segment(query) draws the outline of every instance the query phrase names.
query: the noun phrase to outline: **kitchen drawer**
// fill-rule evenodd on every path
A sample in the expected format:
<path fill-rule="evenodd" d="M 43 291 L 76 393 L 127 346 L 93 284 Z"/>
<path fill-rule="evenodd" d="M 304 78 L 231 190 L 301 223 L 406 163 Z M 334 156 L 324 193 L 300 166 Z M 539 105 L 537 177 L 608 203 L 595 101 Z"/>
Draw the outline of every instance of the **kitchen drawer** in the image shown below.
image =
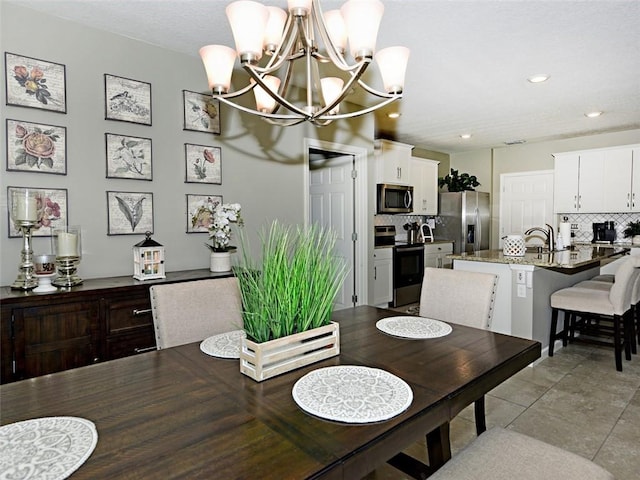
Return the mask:
<path fill-rule="evenodd" d="M 425 254 L 453 254 L 453 245 L 452 241 L 447 243 L 425 243 L 424 247 L 425 249 Z"/>

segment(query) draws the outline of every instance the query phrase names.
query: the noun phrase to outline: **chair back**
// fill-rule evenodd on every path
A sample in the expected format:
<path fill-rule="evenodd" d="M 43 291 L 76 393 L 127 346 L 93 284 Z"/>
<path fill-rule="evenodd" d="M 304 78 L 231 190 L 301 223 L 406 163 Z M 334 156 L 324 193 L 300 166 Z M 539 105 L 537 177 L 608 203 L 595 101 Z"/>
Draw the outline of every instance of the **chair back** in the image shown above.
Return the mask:
<path fill-rule="evenodd" d="M 620 266 L 615 273 L 615 280 L 610 290 L 609 296 L 609 300 L 613 307 L 615 315 L 623 315 L 630 307 L 632 303 L 633 291 L 637 277 L 640 273 L 638 269 L 640 266 L 640 256 L 629 256 Z"/>
<path fill-rule="evenodd" d="M 420 300 L 420 316 L 463 325 L 484 329 L 490 328 L 494 307 L 494 302 L 498 276 L 486 273 L 427 267 L 424 274 Z"/>
<path fill-rule="evenodd" d="M 243 328 L 241 299 L 238 283 L 235 277 L 211 279 L 150 286 L 150 293 L 157 348 L 162 349 L 203 340 L 208 337 L 217 334 Z"/>

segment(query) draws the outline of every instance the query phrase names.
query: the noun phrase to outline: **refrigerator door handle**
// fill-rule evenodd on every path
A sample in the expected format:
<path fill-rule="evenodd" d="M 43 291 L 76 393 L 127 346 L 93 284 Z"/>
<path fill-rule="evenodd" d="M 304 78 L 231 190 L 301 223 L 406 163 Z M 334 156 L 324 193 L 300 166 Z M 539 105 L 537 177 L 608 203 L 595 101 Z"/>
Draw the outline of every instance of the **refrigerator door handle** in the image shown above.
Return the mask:
<path fill-rule="evenodd" d="M 478 208 L 476 208 L 475 211 L 475 217 L 477 233 L 474 240 L 474 251 L 476 251 L 480 250 L 482 235 L 481 224 L 480 213 Z"/>

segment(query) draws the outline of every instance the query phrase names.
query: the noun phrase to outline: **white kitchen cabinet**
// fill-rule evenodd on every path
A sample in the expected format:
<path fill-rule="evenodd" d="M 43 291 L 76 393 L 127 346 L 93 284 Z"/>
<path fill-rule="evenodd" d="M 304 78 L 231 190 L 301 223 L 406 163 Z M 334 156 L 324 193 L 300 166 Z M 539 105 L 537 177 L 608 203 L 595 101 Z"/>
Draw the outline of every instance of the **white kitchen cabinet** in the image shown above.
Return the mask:
<path fill-rule="evenodd" d="M 411 153 L 414 146 L 382 139 L 375 141 L 376 171 L 377 183 L 386 183 L 402 185 L 412 185 L 410 181 L 410 167 Z"/>
<path fill-rule="evenodd" d="M 425 215 L 437 215 L 438 211 L 438 161 L 431 160 L 417 157 L 411 157 L 410 166 L 410 170 L 411 182 L 414 187 L 414 208 L 414 214 Z"/>
<path fill-rule="evenodd" d="M 608 213 L 640 211 L 640 153 L 634 157 L 640 147 L 626 146 L 555 154 L 554 187 L 554 213 Z"/>
<path fill-rule="evenodd" d="M 388 303 L 392 301 L 393 296 L 393 264 L 393 248 L 377 248 L 374 252 L 374 259 L 373 264 L 374 268 L 373 289 L 373 300 L 372 304 L 376 306 L 388 306 Z"/>
<path fill-rule="evenodd" d="M 446 257 L 453 253 L 453 242 L 444 242 L 442 243 L 425 243 L 424 248 L 424 263 L 425 267 L 444 268 L 452 268 L 452 260 Z"/>

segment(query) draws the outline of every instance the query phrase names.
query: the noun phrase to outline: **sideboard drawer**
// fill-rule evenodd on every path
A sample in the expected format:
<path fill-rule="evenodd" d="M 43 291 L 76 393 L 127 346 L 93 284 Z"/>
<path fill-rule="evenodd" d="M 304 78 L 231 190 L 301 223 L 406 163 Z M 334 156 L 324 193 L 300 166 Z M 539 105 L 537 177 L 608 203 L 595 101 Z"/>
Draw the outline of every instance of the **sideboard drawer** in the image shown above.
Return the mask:
<path fill-rule="evenodd" d="M 105 320 L 106 330 L 106 336 L 129 333 L 137 330 L 149 328 L 153 329 L 153 320 L 150 301 L 148 294 L 123 297 L 101 298 L 103 315 Z"/>

